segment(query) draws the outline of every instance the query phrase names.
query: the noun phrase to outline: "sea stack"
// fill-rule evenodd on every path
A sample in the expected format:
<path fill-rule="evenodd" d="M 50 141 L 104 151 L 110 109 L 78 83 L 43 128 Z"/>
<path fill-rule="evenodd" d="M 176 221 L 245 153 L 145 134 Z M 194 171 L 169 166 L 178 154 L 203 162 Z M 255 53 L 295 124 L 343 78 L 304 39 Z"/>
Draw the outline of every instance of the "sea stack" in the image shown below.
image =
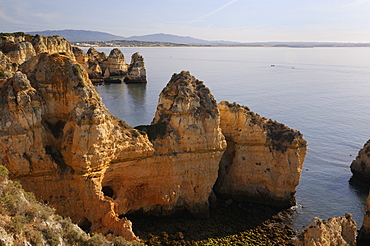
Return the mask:
<path fill-rule="evenodd" d="M 227 142 L 227 149 L 220 163 L 219 177 L 215 187 L 216 194 L 232 198 L 236 200 L 252 201 L 279 207 L 289 207 L 295 204 L 295 197 L 296 187 L 299 183 L 303 164 L 307 149 L 306 142 L 299 131 L 293 130 L 282 124 L 262 117 L 252 112 L 246 107 L 234 103 L 230 103 L 223 101 L 218 104 L 220 115 L 220 126 Z"/>
<path fill-rule="evenodd" d="M 140 53 L 136 52 L 131 57 L 131 61 L 125 81 L 127 83 L 145 83 L 147 82 L 146 75 L 146 71 L 144 59 Z"/>

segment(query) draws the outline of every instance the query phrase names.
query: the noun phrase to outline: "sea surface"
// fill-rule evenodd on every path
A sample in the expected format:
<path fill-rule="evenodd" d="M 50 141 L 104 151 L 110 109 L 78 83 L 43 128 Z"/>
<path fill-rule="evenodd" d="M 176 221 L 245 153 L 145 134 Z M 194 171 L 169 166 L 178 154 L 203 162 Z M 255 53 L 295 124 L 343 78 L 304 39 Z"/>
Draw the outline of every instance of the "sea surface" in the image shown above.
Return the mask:
<path fill-rule="evenodd" d="M 186 70 L 206 84 L 218 102 L 225 100 L 247 106 L 253 111 L 264 117 L 273 119 L 301 132 L 308 143 L 308 149 L 300 184 L 297 188 L 296 198 L 297 202 L 297 212 L 291 219 L 292 227 L 299 229 L 308 224 L 314 216 L 326 219 L 350 213 L 361 227 L 368 189 L 351 182 L 350 164 L 370 136 L 370 48 L 265 48 L 233 47 L 182 47 L 180 48 L 121 48 L 129 64 L 132 53 L 139 51 L 145 58 L 148 84 L 116 84 L 97 86 L 96 88 L 110 112 L 133 126 L 151 123 L 156 109 L 159 94 L 174 73 Z M 97 48 L 109 54 L 111 48 Z"/>

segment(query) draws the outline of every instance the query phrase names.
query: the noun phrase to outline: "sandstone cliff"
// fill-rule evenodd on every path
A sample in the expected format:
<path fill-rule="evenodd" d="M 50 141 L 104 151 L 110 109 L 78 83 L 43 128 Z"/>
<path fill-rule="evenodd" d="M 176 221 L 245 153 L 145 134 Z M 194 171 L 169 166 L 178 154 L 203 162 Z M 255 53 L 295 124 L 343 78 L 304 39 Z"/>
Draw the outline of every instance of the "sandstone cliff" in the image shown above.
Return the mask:
<path fill-rule="evenodd" d="M 239 199 L 287 206 L 294 202 L 295 187 L 298 183 L 306 148 L 306 143 L 299 132 L 290 129 L 281 124 L 262 118 L 239 105 L 223 102 L 218 105 L 207 87 L 188 72 L 175 73 L 160 95 L 156 113 L 151 125 L 138 127 L 139 131 L 130 127 L 123 121 L 111 115 L 104 106 L 89 78 L 94 71 L 97 77 L 102 76 L 101 65 L 110 58 L 92 48 L 86 53 L 75 47 L 72 55 L 60 50 L 67 49 L 69 45 L 62 45 L 63 49 L 52 49 L 52 54 L 44 53 L 28 58 L 22 65 L 12 62 L 6 54 L 0 62 L 9 70 L 19 66 L 21 72 L 16 72 L 12 78 L 0 81 L 0 160 L 10 171 L 11 177 L 20 181 L 26 190 L 33 191 L 39 199 L 53 206 L 64 216 L 69 216 L 86 231 L 111 232 L 122 235 L 129 240 L 136 239 L 131 229 L 131 222 L 121 217 L 133 212 L 140 212 L 157 215 L 167 215 L 185 209 L 194 214 L 208 217 L 209 199 L 213 194 L 213 188 L 219 194 Z M 15 44 L 13 48 L 6 41 L 7 53 L 17 50 L 18 42 L 30 42 L 36 54 L 51 45 L 44 37 L 13 37 Z M 137 68 L 135 80 L 143 82 L 145 75 L 144 59 L 136 52 L 132 57 L 131 65 Z M 122 64 L 123 54 L 113 50 L 110 64 Z"/>
<path fill-rule="evenodd" d="M 71 44 L 63 38 L 56 36 L 48 37 L 37 35 L 34 36 L 30 35 L 21 34 L 10 34 L 9 35 L 1 34 L 0 39 L 0 49 L 14 64 L 19 65 L 23 63 L 34 56 L 43 53 L 59 53 L 64 54 L 68 56 L 73 60 L 75 59 Z"/>
<path fill-rule="evenodd" d="M 125 219 L 119 219 L 116 209 L 117 205 L 111 198 L 104 196 L 101 183 L 107 168 L 120 161 L 145 158 L 153 154 L 152 145 L 147 138 L 130 127 L 124 122 L 112 116 L 104 106 L 87 77 L 87 73 L 67 56 L 42 54 L 32 58 L 21 66 L 23 73 L 17 72 L 14 77 L 4 82 L 1 87 L 0 152 L 0 162 L 7 166 L 11 173 L 11 177 L 21 181 L 26 190 L 34 191 L 37 197 L 56 208 L 59 213 L 70 217 L 84 229 L 106 233 L 110 231 L 122 235 L 131 240 L 136 238 L 131 230 L 131 222 Z"/>
<path fill-rule="evenodd" d="M 144 59 L 140 53 L 136 52 L 131 57 L 131 61 L 125 81 L 127 83 L 145 83 L 147 82 L 146 77 L 146 71 Z"/>
<path fill-rule="evenodd" d="M 128 66 L 126 63 L 125 57 L 124 56 L 120 49 L 114 48 L 116 49 L 112 49 L 109 55 L 106 60 L 104 60 L 101 64 L 101 66 L 103 73 L 107 73 L 107 71 L 109 72 L 109 76 L 124 76 L 126 75 L 128 70 Z"/>
<path fill-rule="evenodd" d="M 335 218 L 331 218 L 327 221 L 315 217 L 304 231 L 297 236 L 295 244 L 297 246 L 308 246 L 331 245 L 352 246 L 356 245 L 356 241 L 357 227 L 356 222 L 352 218 L 352 214 L 347 214 L 341 217 Z"/>
<path fill-rule="evenodd" d="M 217 178 L 218 166 L 221 157 L 226 145 L 224 138 L 219 127 L 219 114 L 215 100 L 207 87 L 203 83 L 192 76 L 187 72 L 173 75 L 170 81 L 160 94 L 155 117 L 151 125 L 137 128 L 147 132 L 155 150 L 155 156 L 141 161 L 137 166 L 130 163 L 125 164 L 124 168 L 132 170 L 131 175 L 122 174 L 112 169 L 106 173 L 104 182 L 118 192 L 117 196 L 126 197 L 127 208 L 157 215 L 169 214 L 180 209 L 186 209 L 192 213 L 201 216 L 208 216 L 208 199 L 212 192 L 212 188 Z M 117 185 L 113 180 L 123 180 L 124 185 Z"/>
<path fill-rule="evenodd" d="M 241 106 L 235 103 L 231 104 L 225 101 L 218 104 L 221 117 L 220 126 L 227 141 L 227 148 L 220 164 L 219 176 L 215 188 L 216 193 L 225 196 L 230 196 L 235 199 L 240 200 L 244 200 L 284 207 L 288 207 L 295 204 L 294 196 L 299 182 L 305 155 L 307 150 L 306 143 L 300 132 L 291 129 L 282 124 L 276 122 L 262 117 L 252 112 L 246 107 Z"/>

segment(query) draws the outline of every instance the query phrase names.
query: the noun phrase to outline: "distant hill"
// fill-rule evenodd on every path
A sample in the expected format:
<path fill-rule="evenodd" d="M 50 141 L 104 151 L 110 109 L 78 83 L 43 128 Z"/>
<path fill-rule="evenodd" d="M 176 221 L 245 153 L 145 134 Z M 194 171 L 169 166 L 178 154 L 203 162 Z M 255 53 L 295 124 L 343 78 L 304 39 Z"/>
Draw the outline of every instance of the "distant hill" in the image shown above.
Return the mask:
<path fill-rule="evenodd" d="M 57 35 L 64 38 L 70 42 L 74 42 L 93 41 L 106 41 L 117 40 L 121 40 L 125 39 L 124 37 L 110 34 L 108 33 L 95 31 L 79 30 L 45 30 L 47 31 L 42 31 L 28 32 L 28 33 L 33 35 L 38 34 L 42 36 L 50 36 Z"/>
<path fill-rule="evenodd" d="M 211 41 L 200 39 L 195 38 L 188 36 L 180 36 L 168 34 L 160 33 L 158 34 L 154 34 L 139 36 L 132 36 L 125 39 L 128 40 L 144 41 L 151 42 L 162 42 L 177 43 L 181 44 L 202 45 L 214 45 L 221 44 L 226 45 L 239 44 L 235 42 L 225 41 Z"/>
<path fill-rule="evenodd" d="M 44 31 L 27 32 L 33 35 L 38 34 L 44 36 L 48 36 L 57 35 L 62 37 L 71 42 L 96 41 L 104 41 L 123 40 L 151 42 L 164 42 L 180 44 L 201 45 L 234 45 L 239 43 L 227 41 L 211 41 L 199 39 L 188 36 L 180 36 L 162 33 L 139 36 L 124 37 L 111 34 L 103 32 L 94 31 L 78 30 L 48 30 Z"/>

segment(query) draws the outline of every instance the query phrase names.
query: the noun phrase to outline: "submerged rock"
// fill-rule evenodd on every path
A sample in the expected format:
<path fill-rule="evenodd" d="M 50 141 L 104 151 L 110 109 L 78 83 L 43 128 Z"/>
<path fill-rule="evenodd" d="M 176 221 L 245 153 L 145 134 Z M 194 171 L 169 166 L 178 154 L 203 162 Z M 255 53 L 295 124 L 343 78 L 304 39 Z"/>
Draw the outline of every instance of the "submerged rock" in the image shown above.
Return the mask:
<path fill-rule="evenodd" d="M 303 164 L 307 149 L 306 142 L 299 131 L 293 130 L 282 124 L 262 117 L 252 112 L 246 107 L 241 106 L 235 103 L 231 104 L 223 100 L 218 106 L 220 113 L 220 126 L 227 141 L 227 149 L 224 154 L 220 165 L 219 176 L 215 188 L 215 193 L 225 196 L 230 196 L 234 199 L 252 201 L 269 205 L 283 207 L 288 207 L 295 204 L 295 197 L 296 187 L 299 183 Z"/>
<path fill-rule="evenodd" d="M 335 217 L 331 218 L 327 221 L 321 219 L 316 217 L 312 220 L 308 227 L 301 233 L 297 236 L 295 244 L 297 246 L 306 246 L 327 245 L 331 245 L 352 246 L 356 245 L 356 241 L 357 227 L 356 222 L 352 218 L 352 214 L 346 214 L 345 216 L 339 217 Z"/>

